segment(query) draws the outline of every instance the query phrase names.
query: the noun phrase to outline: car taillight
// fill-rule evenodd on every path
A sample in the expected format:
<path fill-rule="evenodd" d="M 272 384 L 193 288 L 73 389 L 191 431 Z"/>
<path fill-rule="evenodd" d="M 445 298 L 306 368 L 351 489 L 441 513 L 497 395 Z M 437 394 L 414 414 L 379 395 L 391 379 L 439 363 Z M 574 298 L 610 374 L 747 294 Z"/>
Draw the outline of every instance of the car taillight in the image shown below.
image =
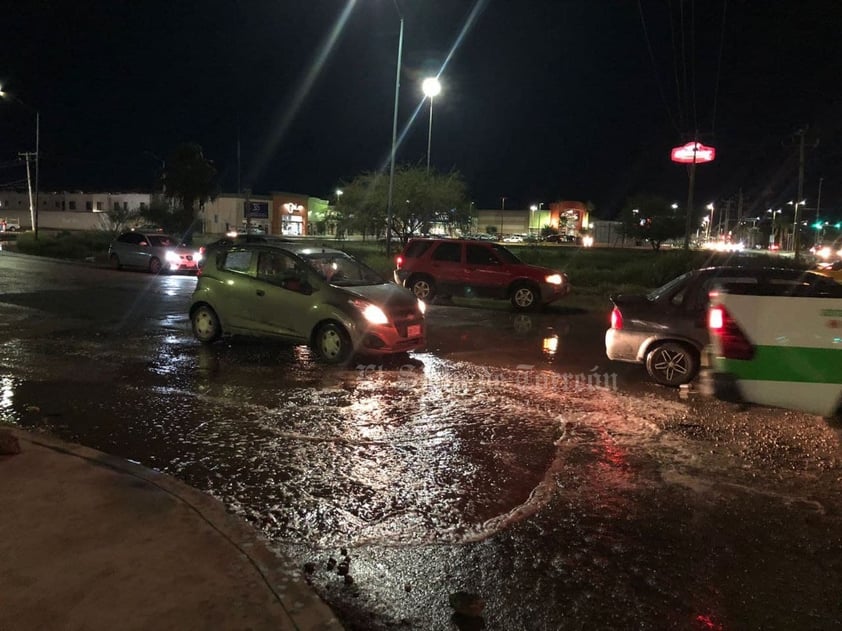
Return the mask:
<path fill-rule="evenodd" d="M 611 313 L 610 320 L 612 330 L 613 329 L 618 329 L 618 330 L 623 328 L 623 319 L 621 311 L 616 307 L 614 307 Z"/>
<path fill-rule="evenodd" d="M 400 256 L 400 255 L 396 257 L 396 265 L 397 269 L 402 269 L 402 266 L 404 261 L 403 256 Z"/>
<path fill-rule="evenodd" d="M 708 316 L 708 327 L 711 333 L 719 339 L 721 352 L 725 359 L 749 360 L 754 357 L 754 347 L 725 308 L 721 306 L 714 306 L 709 309 Z"/>

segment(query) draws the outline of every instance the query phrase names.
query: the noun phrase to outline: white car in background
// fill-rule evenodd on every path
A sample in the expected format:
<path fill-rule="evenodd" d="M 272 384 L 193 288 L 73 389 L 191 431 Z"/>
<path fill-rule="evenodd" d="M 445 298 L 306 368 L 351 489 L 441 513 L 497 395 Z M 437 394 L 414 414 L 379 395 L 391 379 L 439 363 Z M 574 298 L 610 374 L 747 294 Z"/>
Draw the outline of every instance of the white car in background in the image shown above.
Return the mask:
<path fill-rule="evenodd" d="M 121 269 L 127 267 L 142 269 L 154 274 L 165 272 L 187 271 L 198 272 L 201 255 L 199 250 L 186 246 L 172 236 L 159 233 L 148 233 L 136 231 L 129 231 L 123 233 L 112 242 L 108 250 L 109 263 L 115 269 Z"/>

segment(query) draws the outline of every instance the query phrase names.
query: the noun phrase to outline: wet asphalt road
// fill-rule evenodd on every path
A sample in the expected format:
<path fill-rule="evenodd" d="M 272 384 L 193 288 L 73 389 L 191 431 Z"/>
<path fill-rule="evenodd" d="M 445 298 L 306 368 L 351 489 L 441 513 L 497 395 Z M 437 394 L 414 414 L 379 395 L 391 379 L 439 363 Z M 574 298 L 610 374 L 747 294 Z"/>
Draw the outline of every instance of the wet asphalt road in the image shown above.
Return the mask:
<path fill-rule="evenodd" d="M 647 384 L 640 368 L 606 363 L 601 351 L 605 315 L 558 308 L 526 318 L 504 309 L 433 306 L 428 313 L 428 351 L 388 362 L 363 360 L 347 371 L 318 365 L 306 349 L 236 339 L 205 347 L 192 340 L 185 311 L 196 279 L 188 276 L 159 277 L 58 263 L 0 252 L 0 419 L 52 433 L 160 469 L 213 494 L 266 533 L 302 570 L 350 629 L 829 629 L 842 627 L 841 465 L 840 428 L 820 418 L 777 410 L 744 408 Z M 454 617 L 448 596 L 460 590 L 476 594 L 485 605 L 481 618 Z M 345 557 L 350 581 L 338 573 Z"/>

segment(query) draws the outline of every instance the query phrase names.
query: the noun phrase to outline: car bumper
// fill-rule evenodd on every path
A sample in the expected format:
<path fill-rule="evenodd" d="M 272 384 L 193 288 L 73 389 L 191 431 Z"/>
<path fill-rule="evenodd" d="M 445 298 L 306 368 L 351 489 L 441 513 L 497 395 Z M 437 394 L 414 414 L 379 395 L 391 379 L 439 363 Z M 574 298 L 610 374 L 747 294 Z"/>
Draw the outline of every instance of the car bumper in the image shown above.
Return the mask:
<path fill-rule="evenodd" d="M 424 321 L 410 321 L 399 323 L 395 325 L 372 326 L 358 331 L 359 337 L 355 346 L 359 353 L 381 355 L 400 353 L 421 349 L 426 345 L 426 330 Z"/>
<path fill-rule="evenodd" d="M 409 275 L 409 272 L 402 270 L 394 270 L 393 274 L 394 282 L 400 286 L 404 286 L 405 282 Z"/>
<path fill-rule="evenodd" d="M 542 303 L 550 303 L 560 299 L 570 294 L 571 288 L 569 283 L 560 284 L 558 285 L 545 283 L 540 286 Z"/>
<path fill-rule="evenodd" d="M 642 348 L 650 336 L 645 333 L 611 328 L 606 331 L 605 338 L 605 342 L 606 356 L 611 360 L 638 363 L 643 363 Z"/>

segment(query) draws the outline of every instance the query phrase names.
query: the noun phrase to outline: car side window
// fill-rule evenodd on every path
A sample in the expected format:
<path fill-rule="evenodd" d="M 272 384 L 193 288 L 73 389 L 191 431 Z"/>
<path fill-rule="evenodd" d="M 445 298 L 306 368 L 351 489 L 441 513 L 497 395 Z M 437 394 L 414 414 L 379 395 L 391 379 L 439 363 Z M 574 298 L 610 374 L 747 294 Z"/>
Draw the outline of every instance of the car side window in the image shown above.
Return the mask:
<path fill-rule="evenodd" d="M 247 273 L 250 271 L 252 256 L 252 252 L 247 250 L 233 250 L 226 253 L 224 260 L 221 266 L 222 269 L 229 271 L 241 273 Z"/>
<path fill-rule="evenodd" d="M 466 247 L 466 260 L 468 264 L 475 265 L 499 265 L 500 263 L 492 251 L 485 247 L 480 245 L 468 244 Z"/>
<path fill-rule="evenodd" d="M 282 252 L 274 251 L 263 251 L 258 254 L 258 259 L 257 278 L 264 281 L 281 286 L 286 286 L 289 280 L 298 279 L 298 273 L 296 272 L 294 259 Z"/>
<path fill-rule="evenodd" d="M 458 263 L 461 262 L 461 243 L 455 243 L 441 242 L 438 246 L 434 252 L 433 251 L 432 259 L 437 261 L 452 262 Z"/>

